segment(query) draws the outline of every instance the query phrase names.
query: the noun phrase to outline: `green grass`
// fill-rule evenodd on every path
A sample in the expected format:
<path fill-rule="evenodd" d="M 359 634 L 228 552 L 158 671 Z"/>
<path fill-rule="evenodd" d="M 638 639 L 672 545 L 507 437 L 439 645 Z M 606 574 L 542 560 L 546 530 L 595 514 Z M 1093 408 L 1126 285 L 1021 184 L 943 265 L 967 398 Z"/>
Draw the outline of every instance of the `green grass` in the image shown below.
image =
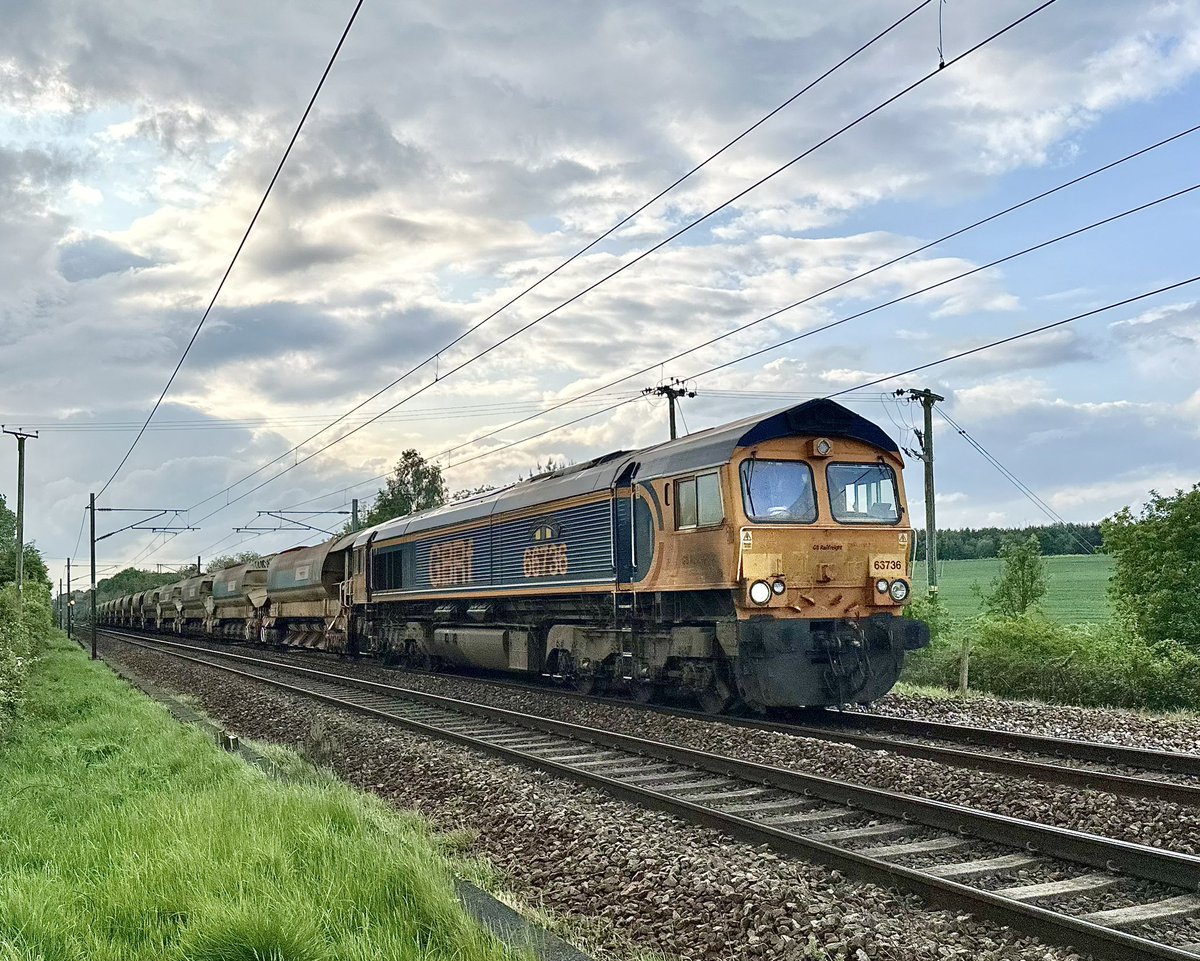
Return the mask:
<path fill-rule="evenodd" d="M 1041 605 L 1047 616 L 1061 623 L 1099 623 L 1109 620 L 1112 613 L 1107 593 L 1108 581 L 1112 567 L 1112 557 L 1098 554 L 1086 555 L 1049 556 L 1044 558 L 1047 573 L 1048 591 Z M 983 612 L 981 602 L 971 588 L 976 583 L 986 590 L 994 578 L 999 574 L 1001 561 L 997 559 L 949 560 L 941 563 L 939 577 L 939 594 L 949 614 L 956 617 L 971 617 Z M 914 568 L 914 589 L 917 596 L 924 596 L 926 589 L 925 563 L 920 561 Z"/>
<path fill-rule="evenodd" d="M 9 961 L 378 961 L 495 959 L 510 955 L 463 914 L 453 897 L 449 865 L 422 823 L 328 778 L 309 778 L 307 783 L 281 783 L 214 747 L 198 730 L 175 723 L 160 706 L 130 688 L 59 637 L 34 665 L 23 715 L 0 748 L 0 960 Z"/>

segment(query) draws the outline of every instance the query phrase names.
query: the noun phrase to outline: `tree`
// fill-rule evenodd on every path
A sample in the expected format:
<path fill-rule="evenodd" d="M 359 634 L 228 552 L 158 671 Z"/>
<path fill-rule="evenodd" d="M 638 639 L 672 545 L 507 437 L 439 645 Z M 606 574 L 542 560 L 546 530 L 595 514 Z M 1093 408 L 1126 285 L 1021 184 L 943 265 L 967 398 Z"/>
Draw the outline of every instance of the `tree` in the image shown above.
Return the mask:
<path fill-rule="evenodd" d="M 365 514 L 362 521 L 364 526 L 371 526 L 392 519 L 443 505 L 447 497 L 447 490 L 440 468 L 426 461 L 416 449 L 408 449 L 403 452 L 394 469 L 393 474 L 386 479 L 386 485 L 379 493 L 373 505 Z"/>
<path fill-rule="evenodd" d="M 987 612 L 1003 617 L 1019 617 L 1028 612 L 1047 592 L 1047 578 L 1038 535 L 1031 534 L 1025 541 L 1010 540 L 1001 547 L 1002 566 L 1000 575 L 992 582 L 988 591 L 982 595 Z"/>
<path fill-rule="evenodd" d="M 235 554 L 219 556 L 211 560 L 206 566 L 206 573 L 213 573 L 241 565 L 263 560 L 263 556 L 256 551 L 246 551 Z"/>
<path fill-rule="evenodd" d="M 0 585 L 11 582 L 16 583 L 16 514 L 8 509 L 4 495 L 0 494 Z M 50 585 L 49 575 L 40 553 L 31 543 L 25 543 L 24 548 L 24 577 L 26 582 L 35 582 L 46 586 Z"/>
<path fill-rule="evenodd" d="M 1188 491 L 1177 490 L 1174 496 L 1163 496 L 1154 490 L 1137 517 L 1128 506 L 1102 522 L 1104 546 L 1114 558 L 1114 569 L 1110 582 L 1110 593 L 1117 611 L 1142 638 L 1151 643 L 1175 640 L 1200 649 L 1200 515 L 1200 483 Z"/>
<path fill-rule="evenodd" d="M 123 570 L 109 578 L 101 579 L 97 585 L 97 603 L 175 583 L 187 575 L 180 572 L 154 572 L 131 567 Z M 77 598 L 77 610 L 86 604 L 86 591 L 81 599 Z M 193 573 L 196 567 L 192 565 L 191 570 Z"/>

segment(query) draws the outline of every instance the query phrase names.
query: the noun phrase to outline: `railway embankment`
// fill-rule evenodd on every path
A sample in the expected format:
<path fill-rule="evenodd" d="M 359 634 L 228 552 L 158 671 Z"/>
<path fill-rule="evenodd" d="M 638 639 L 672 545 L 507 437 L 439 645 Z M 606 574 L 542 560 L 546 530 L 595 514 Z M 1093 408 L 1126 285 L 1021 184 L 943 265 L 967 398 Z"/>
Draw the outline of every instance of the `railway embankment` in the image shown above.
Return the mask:
<path fill-rule="evenodd" d="M 474 839 L 469 852 L 488 860 L 506 886 L 525 902 L 539 904 L 549 917 L 589 935 L 588 947 L 598 956 L 629 956 L 649 950 L 680 958 L 843 958 L 897 961 L 957 956 L 990 959 L 1078 959 L 1070 949 L 1053 948 L 958 911 L 931 911 L 918 899 L 878 885 L 852 882 L 844 874 L 709 830 L 536 770 L 370 719 L 362 719 L 286 691 L 268 689 L 215 669 L 137 648 L 113 638 L 102 638 L 103 655 L 170 689 L 193 693 L 206 712 L 243 734 L 300 746 L 317 723 L 329 741 L 334 768 L 344 779 L 404 807 L 415 807 L 440 827 Z"/>
<path fill-rule="evenodd" d="M 274 957 L 304 961 L 429 958 L 466 959 L 526 958 L 495 940 L 461 908 L 454 894 L 453 863 L 423 821 L 354 790 L 288 751 L 271 750 L 277 777 L 217 748 L 199 729 L 177 723 L 166 711 L 55 633 L 29 664 L 24 700 L 6 732 L 0 757 L 0 953 L 8 959 L 86 958 L 92 961 Z"/>

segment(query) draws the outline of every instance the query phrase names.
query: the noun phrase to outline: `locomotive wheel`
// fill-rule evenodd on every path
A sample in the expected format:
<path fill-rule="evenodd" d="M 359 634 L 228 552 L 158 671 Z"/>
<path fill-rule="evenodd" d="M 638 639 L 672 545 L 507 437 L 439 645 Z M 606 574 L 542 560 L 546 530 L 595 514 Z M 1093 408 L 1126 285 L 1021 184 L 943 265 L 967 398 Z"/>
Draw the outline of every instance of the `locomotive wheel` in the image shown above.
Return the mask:
<path fill-rule="evenodd" d="M 712 715 L 722 714 L 729 710 L 734 701 L 734 696 L 727 685 L 719 679 L 714 679 L 711 685 L 701 691 L 697 691 L 697 701 L 702 711 Z"/>

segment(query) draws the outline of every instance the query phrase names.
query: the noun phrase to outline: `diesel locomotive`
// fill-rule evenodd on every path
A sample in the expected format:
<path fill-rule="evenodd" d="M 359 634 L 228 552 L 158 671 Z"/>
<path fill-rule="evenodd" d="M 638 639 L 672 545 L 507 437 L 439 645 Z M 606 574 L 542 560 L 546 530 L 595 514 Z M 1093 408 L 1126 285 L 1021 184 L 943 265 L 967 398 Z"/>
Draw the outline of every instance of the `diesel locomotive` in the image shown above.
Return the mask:
<path fill-rule="evenodd" d="M 615 452 L 496 491 L 247 564 L 103 604 L 100 613 L 105 623 L 366 655 L 425 669 L 465 667 L 546 675 L 583 691 L 601 691 L 641 700 L 688 695 L 712 712 L 868 702 L 885 694 L 898 678 L 906 652 L 929 644 L 928 626 L 900 615 L 909 598 L 913 531 L 906 511 L 900 450 L 880 427 L 830 400 L 815 400 L 640 450 Z"/>

